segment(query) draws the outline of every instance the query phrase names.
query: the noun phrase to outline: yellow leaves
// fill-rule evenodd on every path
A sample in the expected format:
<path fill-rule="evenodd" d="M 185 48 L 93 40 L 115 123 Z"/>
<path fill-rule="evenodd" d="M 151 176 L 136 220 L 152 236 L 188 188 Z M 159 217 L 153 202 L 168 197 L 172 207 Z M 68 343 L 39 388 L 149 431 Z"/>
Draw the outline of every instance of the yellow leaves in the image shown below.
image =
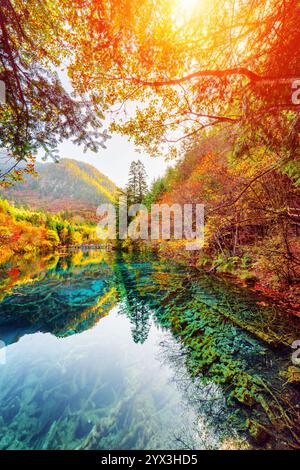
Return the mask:
<path fill-rule="evenodd" d="M 85 171 L 81 171 L 79 167 L 71 160 L 67 160 L 67 164 L 68 166 L 71 170 L 74 175 L 78 175 L 80 178 L 82 180 L 93 186 L 101 193 L 111 202 L 115 202 L 115 195 L 113 194 L 109 191 L 94 178 L 93 177 L 88 175 Z"/>
<path fill-rule="evenodd" d="M 58 245 L 60 241 L 57 232 L 54 230 L 47 230 L 46 233 L 46 239 L 50 244 L 51 245 Z"/>
<path fill-rule="evenodd" d="M 59 231 L 59 237 L 62 244 L 66 244 L 68 239 L 69 232 L 67 228 L 65 227 Z"/>
<path fill-rule="evenodd" d="M 54 252 L 56 248 L 59 244 L 80 244 L 84 242 L 90 243 L 99 242 L 96 233 L 95 227 L 81 223 L 72 225 L 72 223 L 61 219 L 58 215 L 51 215 L 40 212 L 35 212 L 10 206 L 8 202 L 0 199 L 0 256 L 6 251 L 11 253 L 21 253 Z M 62 227 L 58 232 L 58 227 Z"/>
<path fill-rule="evenodd" d="M 75 232 L 71 234 L 71 236 L 70 243 L 73 244 L 81 244 L 83 241 L 81 234 L 79 232 Z"/>
<path fill-rule="evenodd" d="M 244 156 L 240 158 L 236 158 L 231 154 L 228 155 L 229 159 L 229 167 L 232 174 L 236 176 L 248 177 L 250 178 L 254 175 L 259 171 L 269 167 L 279 161 L 278 153 L 271 151 L 271 149 L 264 146 L 254 146 L 249 152 L 249 154 Z"/>

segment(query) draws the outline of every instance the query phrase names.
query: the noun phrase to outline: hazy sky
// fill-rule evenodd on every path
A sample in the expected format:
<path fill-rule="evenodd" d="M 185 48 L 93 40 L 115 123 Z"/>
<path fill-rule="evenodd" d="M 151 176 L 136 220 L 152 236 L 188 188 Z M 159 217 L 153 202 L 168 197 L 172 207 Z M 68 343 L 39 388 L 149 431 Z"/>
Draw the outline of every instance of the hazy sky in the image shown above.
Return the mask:
<path fill-rule="evenodd" d="M 148 177 L 149 184 L 155 178 L 163 175 L 166 169 L 170 164 L 165 162 L 164 159 L 159 157 L 155 158 L 143 153 L 137 153 L 134 146 L 126 137 L 115 135 L 111 139 L 106 142 L 107 149 L 102 149 L 96 154 L 92 152 L 84 153 L 82 148 L 75 145 L 71 142 L 67 142 L 60 145 L 59 152 L 61 158 L 71 158 L 83 161 L 91 164 L 107 176 L 120 187 L 125 187 L 128 177 L 128 172 L 130 164 L 133 160 L 139 159 L 144 163 Z"/>
<path fill-rule="evenodd" d="M 134 160 L 140 159 L 144 163 L 148 177 L 148 184 L 155 178 L 163 175 L 166 169 L 170 164 L 165 162 L 163 158 L 159 157 L 155 158 L 143 153 L 136 152 L 135 147 L 127 138 L 119 135 L 113 135 L 111 139 L 106 141 L 107 150 L 102 149 L 96 154 L 92 152 L 84 153 L 82 147 L 79 147 L 69 142 L 62 143 L 59 147 L 59 153 L 61 158 L 70 158 L 80 160 L 91 164 L 107 176 L 120 187 L 124 187 L 127 182 L 130 163 Z M 59 77 L 65 89 L 70 93 L 72 89 L 70 82 L 67 75 L 66 70 L 58 70 Z"/>

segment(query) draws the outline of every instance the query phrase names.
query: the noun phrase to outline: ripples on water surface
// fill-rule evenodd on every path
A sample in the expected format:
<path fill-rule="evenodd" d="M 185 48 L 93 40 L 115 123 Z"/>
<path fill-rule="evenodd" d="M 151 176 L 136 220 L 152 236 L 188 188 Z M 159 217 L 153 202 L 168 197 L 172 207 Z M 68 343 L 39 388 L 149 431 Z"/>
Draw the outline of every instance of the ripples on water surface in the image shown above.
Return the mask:
<path fill-rule="evenodd" d="M 300 325 L 297 319 L 287 321 L 286 317 L 272 307 L 262 307 L 254 296 L 246 291 L 203 274 L 172 264 L 160 261 L 149 255 L 145 260 L 97 251 L 89 253 L 76 253 L 67 257 L 16 261 L 1 268 L 0 340 L 8 346 L 1 351 L 4 364 L 0 365 L 0 449 L 194 449 L 266 447 L 300 447 L 298 439 L 299 415 L 296 404 L 299 398 L 297 388 L 286 385 L 285 373 L 290 364 L 289 344 L 296 338 L 300 338 Z"/>

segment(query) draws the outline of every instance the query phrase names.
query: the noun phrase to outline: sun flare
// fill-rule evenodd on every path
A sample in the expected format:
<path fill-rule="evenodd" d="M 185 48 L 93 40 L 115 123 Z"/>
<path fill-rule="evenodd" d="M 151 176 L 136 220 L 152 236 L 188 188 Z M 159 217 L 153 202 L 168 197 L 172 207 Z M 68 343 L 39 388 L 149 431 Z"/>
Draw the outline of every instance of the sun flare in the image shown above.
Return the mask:
<path fill-rule="evenodd" d="M 193 18 L 196 13 L 201 13 L 205 4 L 206 0 L 173 0 L 175 21 L 177 25 L 181 25 L 189 21 Z"/>
<path fill-rule="evenodd" d="M 194 10 L 202 3 L 202 0 L 176 0 L 176 7 L 178 11 L 179 12 L 185 15 L 192 15 Z"/>

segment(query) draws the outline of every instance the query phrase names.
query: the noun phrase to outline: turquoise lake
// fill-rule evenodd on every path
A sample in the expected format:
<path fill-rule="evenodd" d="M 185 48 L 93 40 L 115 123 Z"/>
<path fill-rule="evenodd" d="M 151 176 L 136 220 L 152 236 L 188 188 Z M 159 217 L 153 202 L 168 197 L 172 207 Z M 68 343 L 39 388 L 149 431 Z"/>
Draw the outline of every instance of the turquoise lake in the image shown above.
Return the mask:
<path fill-rule="evenodd" d="M 285 315 L 246 289 L 176 264 L 162 261 L 149 254 L 141 257 L 96 251 L 72 253 L 68 256 L 43 259 L 14 261 L 1 267 L 0 339 L 2 347 L 0 351 L 0 449 L 177 449 L 300 448 L 298 433 L 300 423 L 297 405 L 300 396 L 297 387 L 287 384 L 285 374 L 291 364 L 289 342 L 300 336 L 300 319 L 287 320 Z M 287 414 L 287 426 L 276 424 L 283 421 L 283 409 Z M 267 332 L 265 326 L 271 314 L 273 320 Z"/>

